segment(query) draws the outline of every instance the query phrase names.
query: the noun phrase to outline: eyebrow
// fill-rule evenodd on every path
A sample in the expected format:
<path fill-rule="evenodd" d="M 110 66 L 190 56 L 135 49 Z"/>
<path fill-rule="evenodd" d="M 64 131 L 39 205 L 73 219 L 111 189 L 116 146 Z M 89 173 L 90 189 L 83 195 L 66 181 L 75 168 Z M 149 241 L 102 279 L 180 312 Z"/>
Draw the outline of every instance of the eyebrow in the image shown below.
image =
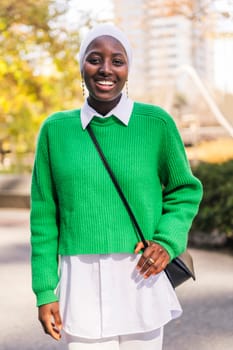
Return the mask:
<path fill-rule="evenodd" d="M 87 57 L 92 54 L 102 55 L 102 53 L 103 52 L 99 51 L 93 50 L 95 51 L 91 51 L 85 55 L 87 55 Z M 111 55 L 114 56 L 120 56 L 118 55 L 125 57 L 123 56 L 127 56 L 123 53 L 121 52 L 115 52 Z"/>

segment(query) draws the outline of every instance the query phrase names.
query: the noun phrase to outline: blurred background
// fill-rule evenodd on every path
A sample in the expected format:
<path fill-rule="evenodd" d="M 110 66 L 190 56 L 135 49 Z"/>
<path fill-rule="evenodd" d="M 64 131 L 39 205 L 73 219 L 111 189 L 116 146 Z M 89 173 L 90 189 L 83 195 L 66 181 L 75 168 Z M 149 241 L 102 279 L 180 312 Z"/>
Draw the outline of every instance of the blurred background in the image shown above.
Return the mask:
<path fill-rule="evenodd" d="M 20 173 L 31 172 L 36 136 L 41 122 L 51 113 L 58 110 L 80 107 L 83 101 L 77 57 L 80 41 L 86 30 L 98 22 L 114 22 L 124 30 L 130 39 L 134 52 L 133 66 L 129 79 L 129 94 L 134 99 L 161 105 L 174 116 L 188 150 L 188 154 L 191 159 L 215 162 L 226 160 L 233 156 L 232 138 L 233 134 L 233 0 L 134 0 L 70 1 L 50 0 L 0 0 L 0 86 L 1 90 L 0 103 L 0 173 Z"/>
<path fill-rule="evenodd" d="M 49 114 L 59 110 L 78 108 L 83 104 L 79 66 L 77 58 L 80 42 L 86 31 L 98 22 L 114 22 L 125 31 L 131 42 L 134 52 L 133 66 L 129 78 L 129 96 L 134 99 L 159 105 L 165 108 L 174 118 L 180 131 L 194 172 L 204 184 L 205 193 L 200 212 L 194 223 L 193 230 L 198 233 L 190 236 L 195 240 L 201 235 L 212 241 L 213 235 L 230 245 L 232 241 L 233 231 L 233 184 L 232 180 L 233 164 L 233 0 L 150 0 L 100 0 L 70 1 L 50 0 L 2 0 L 0 4 L 0 195 L 0 207 L 29 207 L 29 197 L 30 179 L 37 134 L 41 123 Z"/>
<path fill-rule="evenodd" d="M 134 51 L 133 65 L 129 78 L 129 96 L 135 100 L 161 105 L 173 116 L 180 131 L 193 171 L 204 184 L 204 196 L 199 213 L 192 226 L 189 243 L 194 255 L 199 259 L 200 286 L 196 293 L 212 290 L 216 295 L 209 304 L 204 292 L 202 299 L 192 294 L 190 283 L 181 291 L 181 297 L 190 314 L 205 328 L 206 332 L 197 345 L 199 350 L 230 349 L 233 342 L 233 280 L 232 276 L 233 228 L 233 80 L 233 0 L 86 0 L 82 1 L 70 0 L 1 0 L 0 5 L 0 209 L 0 270 L 4 288 L 0 290 L 7 299 L 11 296 L 11 303 L 7 304 L 1 300 L 4 313 L 0 313 L 0 348 L 14 350 L 19 343 L 19 349 L 62 349 L 62 345 L 42 341 L 42 334 L 32 332 L 34 324 L 30 329 L 35 338 L 28 343 L 18 334 L 26 331 L 19 320 L 22 310 L 29 312 L 27 326 L 36 319 L 33 309 L 34 301 L 30 293 L 29 248 L 29 233 L 30 181 L 37 135 L 42 121 L 50 114 L 58 110 L 78 108 L 83 104 L 80 73 L 77 57 L 81 39 L 89 28 L 100 22 L 114 22 L 128 35 Z M 179 338 L 182 330 L 191 322 L 188 316 L 170 332 Z M 17 276 L 17 287 L 21 288 L 20 306 L 15 297 L 12 276 Z M 177 347 L 184 350 L 193 349 L 192 344 L 181 339 Z M 219 285 L 213 284 L 216 269 L 223 278 Z M 16 330 L 10 329 L 4 315 L 8 315 L 11 324 L 15 324 Z M 192 329 L 185 330 L 194 343 L 197 338 L 192 338 Z M 210 275 L 206 274 L 206 257 L 208 257 Z M 210 338 L 209 330 L 213 331 L 211 344 L 205 340 Z M 166 349 L 174 349 L 168 341 Z M 193 306 L 199 313 L 193 316 Z M 16 318 L 13 309 L 19 310 Z M 197 304 L 192 304 L 189 294 Z M 222 264 L 224 270 L 220 269 L 218 262 Z M 204 309 L 197 308 L 207 303 Z M 224 348 L 224 339 L 229 341 Z M 221 324 L 221 335 L 217 332 Z M 215 310 L 216 303 L 220 304 Z"/>

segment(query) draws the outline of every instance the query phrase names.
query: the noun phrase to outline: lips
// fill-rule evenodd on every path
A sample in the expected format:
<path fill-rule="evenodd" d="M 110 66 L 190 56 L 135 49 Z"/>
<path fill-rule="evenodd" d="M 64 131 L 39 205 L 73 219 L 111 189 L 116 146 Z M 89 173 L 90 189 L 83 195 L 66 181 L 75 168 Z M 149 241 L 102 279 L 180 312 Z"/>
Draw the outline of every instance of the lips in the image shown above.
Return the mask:
<path fill-rule="evenodd" d="M 105 86 L 113 86 L 114 84 L 114 82 L 113 81 L 101 80 L 102 81 L 97 81 L 97 84 Z"/>
<path fill-rule="evenodd" d="M 115 86 L 116 82 L 111 80 L 106 80 L 102 79 L 100 80 L 96 80 L 95 83 L 98 90 L 103 92 L 107 92 L 112 90 Z"/>

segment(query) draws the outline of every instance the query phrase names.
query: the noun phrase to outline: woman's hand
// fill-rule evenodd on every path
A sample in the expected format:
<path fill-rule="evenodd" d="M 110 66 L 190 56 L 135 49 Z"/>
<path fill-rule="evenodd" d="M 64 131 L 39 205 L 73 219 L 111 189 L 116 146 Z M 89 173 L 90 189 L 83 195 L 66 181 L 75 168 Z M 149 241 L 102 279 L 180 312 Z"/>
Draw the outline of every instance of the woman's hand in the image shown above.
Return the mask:
<path fill-rule="evenodd" d="M 151 276 L 159 273 L 164 270 L 169 262 L 170 258 L 168 253 L 163 247 L 156 243 L 147 240 L 148 246 L 140 258 L 136 267 L 136 268 L 140 274 L 142 274 L 144 278 L 147 278 Z M 139 242 L 136 247 L 135 252 L 135 254 L 139 254 L 140 250 L 144 248 L 143 242 Z"/>
<path fill-rule="evenodd" d="M 58 302 L 54 302 L 52 303 L 46 304 L 39 307 L 38 312 L 38 316 L 39 320 L 41 323 L 45 333 L 48 334 L 56 340 L 60 340 L 61 336 L 62 323 L 59 308 L 59 304 Z"/>

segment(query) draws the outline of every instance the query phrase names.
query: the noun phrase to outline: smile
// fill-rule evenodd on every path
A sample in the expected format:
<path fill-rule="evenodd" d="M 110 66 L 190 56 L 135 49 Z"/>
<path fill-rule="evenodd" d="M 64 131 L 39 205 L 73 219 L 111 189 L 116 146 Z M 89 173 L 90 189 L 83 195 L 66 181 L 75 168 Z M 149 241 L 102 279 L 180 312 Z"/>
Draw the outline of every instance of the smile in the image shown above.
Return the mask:
<path fill-rule="evenodd" d="M 113 86 L 114 84 L 115 83 L 111 81 L 101 80 L 102 81 L 97 81 L 97 84 L 104 86 Z"/>

